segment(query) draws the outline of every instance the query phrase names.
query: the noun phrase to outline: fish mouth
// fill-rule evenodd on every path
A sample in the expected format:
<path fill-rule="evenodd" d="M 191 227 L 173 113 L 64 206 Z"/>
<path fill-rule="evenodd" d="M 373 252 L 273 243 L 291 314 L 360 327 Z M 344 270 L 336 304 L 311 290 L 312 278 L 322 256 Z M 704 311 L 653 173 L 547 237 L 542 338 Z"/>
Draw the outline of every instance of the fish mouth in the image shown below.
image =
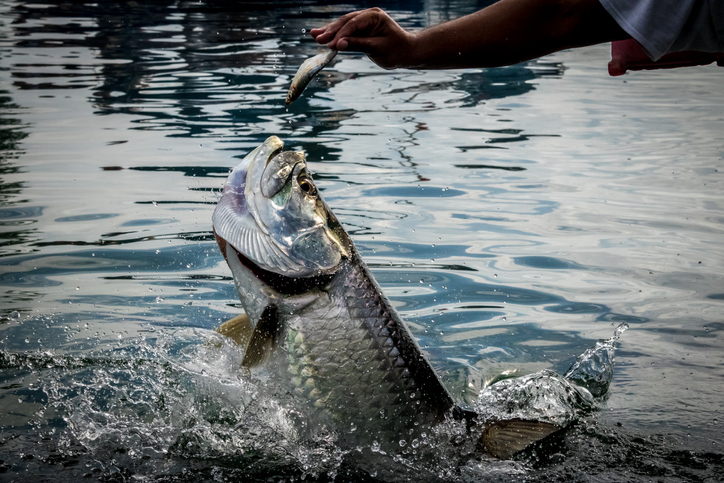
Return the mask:
<path fill-rule="evenodd" d="M 267 190 L 264 189 L 265 174 L 272 161 L 282 154 L 284 145 L 282 141 L 275 136 L 272 136 L 256 149 L 261 150 L 256 156 L 252 156 L 246 174 L 244 186 L 244 191 L 252 191 L 248 194 L 254 194 L 260 192 L 266 196 Z M 250 211 L 254 213 L 255 211 L 253 206 L 249 206 Z M 247 193 L 247 203 L 252 202 Z"/>
<path fill-rule="evenodd" d="M 258 148 L 258 152 L 251 159 L 248 166 L 244 183 L 244 189 L 249 210 L 260 225 L 264 225 L 262 216 L 258 216 L 260 211 L 256 205 L 264 203 L 263 198 L 270 199 L 283 189 L 295 174 L 306 173 L 307 166 L 305 156 L 302 152 L 290 151 L 283 151 L 283 143 L 277 136 L 273 136 L 268 139 Z"/>
<path fill-rule="evenodd" d="M 282 153 L 283 147 L 284 146 L 280 146 L 275 149 L 275 150 L 271 152 L 267 159 L 265 164 L 268 166 L 272 160 L 274 158 L 280 154 Z"/>

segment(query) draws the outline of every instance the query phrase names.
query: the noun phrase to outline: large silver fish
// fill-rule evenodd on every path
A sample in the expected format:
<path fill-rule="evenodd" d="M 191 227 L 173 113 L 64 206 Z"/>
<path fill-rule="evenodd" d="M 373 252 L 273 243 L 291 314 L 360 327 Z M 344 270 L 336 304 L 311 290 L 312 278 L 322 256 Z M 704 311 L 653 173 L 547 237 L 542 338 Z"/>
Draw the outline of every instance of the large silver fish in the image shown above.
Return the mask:
<path fill-rule="evenodd" d="M 556 424 L 519 419 L 479 422 L 476 414 L 458 407 L 390 302 L 384 295 L 350 239 L 320 195 L 309 174 L 303 152 L 282 151 L 283 142 L 274 135 L 253 151 L 230 173 L 212 219 L 217 242 L 231 270 L 245 314 L 224 324 L 217 330 L 234 338 L 245 347 L 244 365 L 251 367 L 267 362 L 312 412 L 332 425 L 336 431 L 353 439 L 355 444 L 378 444 L 392 452 L 402 436 L 409 441 L 446 420 L 463 420 L 482 450 L 496 457 L 507 457 L 561 428 Z"/>

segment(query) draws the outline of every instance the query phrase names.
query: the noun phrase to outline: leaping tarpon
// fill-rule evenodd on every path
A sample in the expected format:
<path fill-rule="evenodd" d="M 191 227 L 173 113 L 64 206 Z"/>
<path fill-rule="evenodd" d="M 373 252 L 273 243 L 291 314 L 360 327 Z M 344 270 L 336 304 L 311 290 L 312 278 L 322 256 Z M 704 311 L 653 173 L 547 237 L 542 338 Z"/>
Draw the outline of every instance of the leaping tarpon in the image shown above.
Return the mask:
<path fill-rule="evenodd" d="M 403 435 L 408 442 L 445 421 L 462 421 L 482 452 L 504 459 L 562 428 L 561 424 L 520 418 L 484 420 L 474 412 L 458 406 L 421 350 L 411 332 L 381 290 L 351 240 L 321 196 L 312 179 L 303 152 L 283 151 L 283 141 L 273 135 L 244 158 L 228 177 L 213 216 L 213 231 L 231 271 L 245 314 L 223 324 L 218 331 L 235 339 L 245 349 L 243 365 L 253 368 L 268 364 L 307 408 L 359 445 L 375 445 L 391 453 Z M 592 397 L 588 390 L 557 376 L 585 399 Z"/>

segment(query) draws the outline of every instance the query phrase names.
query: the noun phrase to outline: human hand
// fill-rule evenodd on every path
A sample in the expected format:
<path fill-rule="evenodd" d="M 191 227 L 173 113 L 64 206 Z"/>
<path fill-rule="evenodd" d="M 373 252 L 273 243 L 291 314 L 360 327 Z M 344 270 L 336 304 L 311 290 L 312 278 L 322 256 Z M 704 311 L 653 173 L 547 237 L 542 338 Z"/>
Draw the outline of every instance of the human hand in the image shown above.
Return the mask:
<path fill-rule="evenodd" d="M 310 34 L 320 44 L 328 44 L 329 48 L 341 51 L 354 51 L 366 53 L 370 59 L 382 68 L 389 69 L 415 66 L 413 50 L 415 35 L 405 30 L 382 10 L 378 8 L 364 10 L 347 14 L 321 28 L 311 29 Z"/>

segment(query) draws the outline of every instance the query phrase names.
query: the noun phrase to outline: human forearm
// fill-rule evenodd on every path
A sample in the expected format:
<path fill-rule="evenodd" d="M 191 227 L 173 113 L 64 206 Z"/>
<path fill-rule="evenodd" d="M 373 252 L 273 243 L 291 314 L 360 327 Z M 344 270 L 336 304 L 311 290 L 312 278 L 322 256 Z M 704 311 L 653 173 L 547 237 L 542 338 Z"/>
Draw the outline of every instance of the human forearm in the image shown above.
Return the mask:
<path fill-rule="evenodd" d="M 331 48 L 366 52 L 373 61 L 386 68 L 405 67 L 409 68 L 432 69 L 499 66 L 512 64 L 567 48 L 594 44 L 628 37 L 604 9 L 597 0 L 503 0 L 473 14 L 416 32 L 409 32 L 402 29 L 381 10 L 375 9 L 349 14 L 323 28 L 313 30 L 312 35 L 321 43 L 329 43 Z"/>
<path fill-rule="evenodd" d="M 464 17 L 414 33 L 413 48 L 408 67 L 430 69 L 503 66 L 513 64 L 567 48 L 583 46 L 628 37 L 596 0 L 568 1 L 533 0 L 503 0 L 485 9 Z"/>

